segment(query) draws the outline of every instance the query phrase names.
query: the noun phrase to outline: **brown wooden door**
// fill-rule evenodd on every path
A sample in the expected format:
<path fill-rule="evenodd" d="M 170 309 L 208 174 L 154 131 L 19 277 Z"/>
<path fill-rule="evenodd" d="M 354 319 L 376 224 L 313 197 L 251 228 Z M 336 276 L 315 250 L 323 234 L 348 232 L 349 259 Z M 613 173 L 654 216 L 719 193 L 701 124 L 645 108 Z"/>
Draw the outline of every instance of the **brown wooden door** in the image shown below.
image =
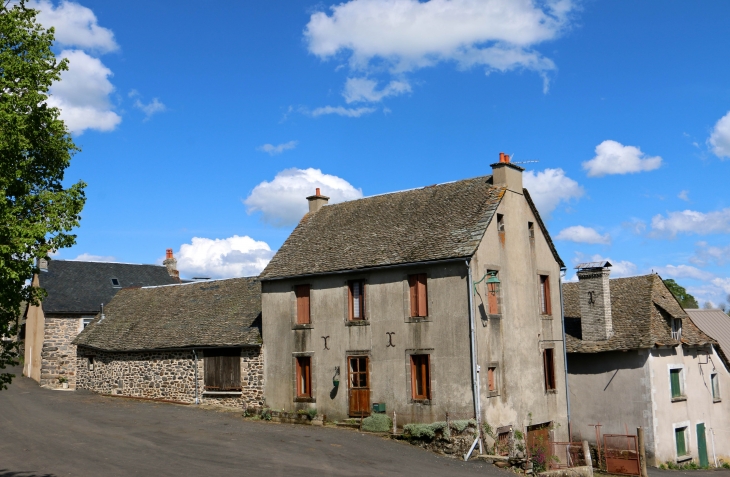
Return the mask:
<path fill-rule="evenodd" d="M 348 380 L 349 402 L 349 415 L 353 417 L 363 417 L 370 414 L 370 402 L 369 361 L 367 356 L 348 356 Z"/>
<path fill-rule="evenodd" d="M 527 431 L 526 442 L 528 454 L 531 457 L 535 457 L 540 461 L 544 460 L 549 469 L 550 457 L 552 453 L 550 438 L 550 423 L 537 424 L 539 425 L 528 426 Z"/>

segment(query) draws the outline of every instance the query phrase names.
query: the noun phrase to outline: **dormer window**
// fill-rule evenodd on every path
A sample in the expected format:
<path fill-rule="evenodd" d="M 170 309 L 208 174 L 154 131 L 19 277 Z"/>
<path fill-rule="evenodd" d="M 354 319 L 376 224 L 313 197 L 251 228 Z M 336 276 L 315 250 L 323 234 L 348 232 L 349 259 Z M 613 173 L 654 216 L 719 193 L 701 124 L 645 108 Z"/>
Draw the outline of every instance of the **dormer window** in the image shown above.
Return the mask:
<path fill-rule="evenodd" d="M 680 319 L 672 319 L 672 329 L 671 334 L 673 339 L 679 341 L 681 340 L 682 326 L 682 320 Z"/>
<path fill-rule="evenodd" d="M 111 282 L 114 288 L 121 288 L 121 286 L 119 280 L 116 278 L 111 278 Z"/>

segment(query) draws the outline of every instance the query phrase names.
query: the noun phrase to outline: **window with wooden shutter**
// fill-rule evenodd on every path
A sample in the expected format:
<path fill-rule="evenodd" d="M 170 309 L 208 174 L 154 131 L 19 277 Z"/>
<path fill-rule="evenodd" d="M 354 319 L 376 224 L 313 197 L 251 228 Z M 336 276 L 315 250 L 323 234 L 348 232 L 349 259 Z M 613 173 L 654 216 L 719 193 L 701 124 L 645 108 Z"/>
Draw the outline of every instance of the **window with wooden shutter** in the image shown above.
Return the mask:
<path fill-rule="evenodd" d="M 677 456 L 679 457 L 684 456 L 689 454 L 689 449 L 687 445 L 687 441 L 686 437 L 687 431 L 687 427 L 684 427 L 675 429 L 675 437 Z"/>
<path fill-rule="evenodd" d="M 716 373 L 712 373 L 711 376 L 712 391 L 713 399 L 716 402 L 720 401 L 721 395 L 720 397 L 719 380 L 719 375 Z"/>
<path fill-rule="evenodd" d="M 681 375 L 682 371 L 681 367 L 676 369 L 670 369 L 670 378 L 671 394 L 672 398 L 677 398 L 682 397 L 682 390 L 681 386 L 682 382 L 682 377 Z"/>
<path fill-rule="evenodd" d="M 297 324 L 311 324 L 310 311 L 310 285 L 300 285 L 295 287 L 295 291 L 297 308 Z"/>
<path fill-rule="evenodd" d="M 424 355 L 411 355 L 411 375 L 412 399 L 417 400 L 430 400 L 430 383 L 429 354 Z"/>
<path fill-rule="evenodd" d="M 551 308 L 550 291 L 549 276 L 545 275 L 539 275 L 539 295 L 540 313 L 544 315 L 551 315 Z"/>
<path fill-rule="evenodd" d="M 501 296 L 501 283 L 492 283 L 487 281 L 486 287 L 487 293 L 487 298 L 488 314 L 494 315 L 501 314 L 500 306 Z M 491 270 L 487 270 L 487 275 L 490 276 L 498 277 L 498 271 Z"/>
<path fill-rule="evenodd" d="M 221 348 L 219 349 L 206 349 L 204 352 L 204 386 L 206 391 L 220 392 L 231 391 L 241 391 L 241 348 Z"/>
<path fill-rule="evenodd" d="M 348 282 L 349 312 L 349 320 L 365 320 L 365 282 L 361 280 Z"/>
<path fill-rule="evenodd" d="M 312 398 L 311 385 L 311 357 L 308 356 L 304 357 L 296 357 L 296 389 L 297 397 L 302 398 Z"/>
<path fill-rule="evenodd" d="M 491 392 L 497 391 L 496 374 L 496 367 L 491 365 L 488 369 L 487 375 L 488 379 L 488 390 Z"/>
<path fill-rule="evenodd" d="M 544 372 L 545 390 L 550 391 L 556 390 L 555 374 L 554 363 L 554 349 L 548 348 L 543 351 Z"/>
<path fill-rule="evenodd" d="M 427 303 L 427 277 L 424 273 L 420 274 L 409 275 L 410 303 L 410 317 L 424 317 L 428 316 Z"/>

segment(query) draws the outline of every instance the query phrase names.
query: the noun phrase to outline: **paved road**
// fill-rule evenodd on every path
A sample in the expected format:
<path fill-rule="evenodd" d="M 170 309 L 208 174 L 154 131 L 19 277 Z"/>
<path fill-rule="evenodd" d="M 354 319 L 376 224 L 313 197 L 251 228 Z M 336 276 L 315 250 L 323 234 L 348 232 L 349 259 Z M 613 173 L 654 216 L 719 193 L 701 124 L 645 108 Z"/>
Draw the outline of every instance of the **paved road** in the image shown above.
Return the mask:
<path fill-rule="evenodd" d="M 195 407 L 99 396 L 85 391 L 66 392 L 41 389 L 29 378 L 16 377 L 9 389 L 0 393 L 0 477 L 103 476 L 285 476 L 460 476 L 487 475 L 506 477 L 506 473 L 490 465 L 441 457 L 407 444 L 349 430 L 245 421 L 236 413 L 200 409 Z"/>

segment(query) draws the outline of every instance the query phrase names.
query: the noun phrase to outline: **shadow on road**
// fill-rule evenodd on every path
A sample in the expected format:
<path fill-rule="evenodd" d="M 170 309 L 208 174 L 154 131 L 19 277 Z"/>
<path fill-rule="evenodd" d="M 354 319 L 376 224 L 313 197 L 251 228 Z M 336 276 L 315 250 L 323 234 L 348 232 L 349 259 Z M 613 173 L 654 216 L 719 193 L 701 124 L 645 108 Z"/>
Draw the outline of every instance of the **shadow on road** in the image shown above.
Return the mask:
<path fill-rule="evenodd" d="M 0 469 L 0 477 L 58 477 L 54 474 L 43 474 L 26 471 L 10 471 L 6 469 Z"/>

